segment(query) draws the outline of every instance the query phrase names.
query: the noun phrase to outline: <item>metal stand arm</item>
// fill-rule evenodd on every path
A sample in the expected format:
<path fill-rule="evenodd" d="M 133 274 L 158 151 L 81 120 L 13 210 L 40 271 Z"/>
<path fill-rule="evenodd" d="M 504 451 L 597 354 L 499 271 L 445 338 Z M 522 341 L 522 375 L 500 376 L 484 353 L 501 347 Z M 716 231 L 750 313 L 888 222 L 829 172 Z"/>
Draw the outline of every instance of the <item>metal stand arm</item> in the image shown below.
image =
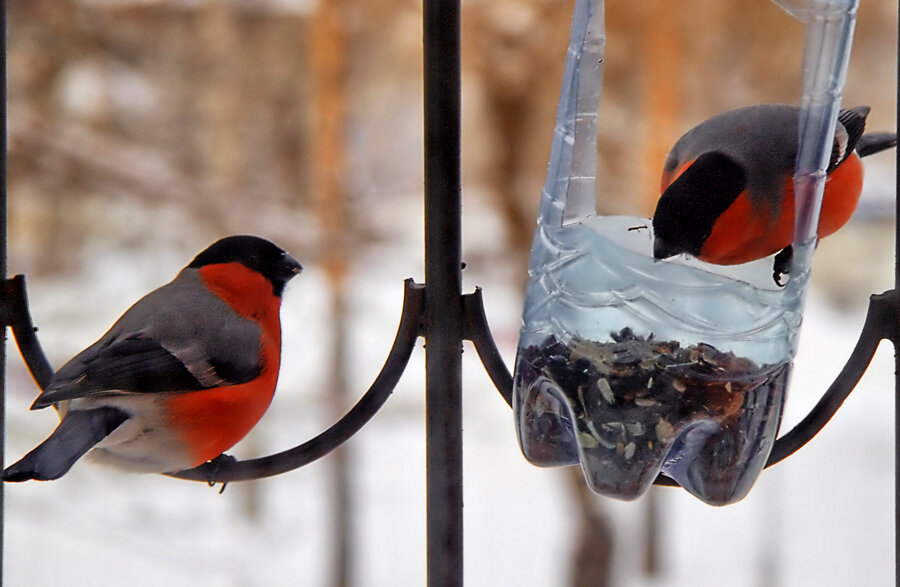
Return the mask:
<path fill-rule="evenodd" d="M 790 431 L 777 440 L 765 466 L 768 467 L 774 465 L 792 454 L 812 439 L 828 422 L 855 388 L 870 363 L 881 340 L 887 339 L 893 341 L 895 345 L 899 326 L 897 312 L 897 293 L 895 289 L 884 293 L 871 295 L 865 323 L 855 347 L 842 370 L 810 413 Z"/>
<path fill-rule="evenodd" d="M 193 469 L 167 474 L 182 479 L 207 482 L 211 484 L 255 479 L 277 475 L 303 466 L 329 453 L 350 438 L 368 422 L 389 398 L 406 367 L 421 331 L 424 306 L 424 287 L 408 279 L 405 283 L 403 310 L 397 334 L 387 359 L 380 373 L 365 394 L 347 414 L 331 427 L 312 439 L 291 449 L 269 456 L 241 461 L 220 458 Z M 28 307 L 24 276 L 18 275 L 4 281 L 0 296 L 0 312 L 5 325 L 10 325 L 23 358 L 38 385 L 43 389 L 48 385 L 54 372 L 37 338 Z"/>
<path fill-rule="evenodd" d="M 812 439 L 830 420 L 856 386 L 867 368 L 881 340 L 888 339 L 896 344 L 900 335 L 900 318 L 897 313 L 899 299 L 895 289 L 871 296 L 866 319 L 856 346 L 842 370 L 810 413 L 790 431 L 777 439 L 765 467 L 772 466 L 791 455 Z M 511 405 L 513 377 L 500 356 L 489 330 L 483 308 L 481 291 L 477 290 L 474 294 L 466 296 L 464 302 L 466 337 L 474 343 L 479 356 L 494 384 L 507 403 Z M 673 480 L 660 474 L 653 484 L 665 486 L 678 486 Z"/>

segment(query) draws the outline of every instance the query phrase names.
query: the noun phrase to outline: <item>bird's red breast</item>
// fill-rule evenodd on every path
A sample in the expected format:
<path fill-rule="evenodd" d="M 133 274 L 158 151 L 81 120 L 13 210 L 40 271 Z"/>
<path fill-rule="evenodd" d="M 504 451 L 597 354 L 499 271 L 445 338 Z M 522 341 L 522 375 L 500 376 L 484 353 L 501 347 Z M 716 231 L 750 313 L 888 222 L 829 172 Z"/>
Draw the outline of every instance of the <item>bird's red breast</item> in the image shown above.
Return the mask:
<path fill-rule="evenodd" d="M 763 201 L 754 205 L 745 191 L 738 196 L 729 208 L 720 216 L 702 247 L 698 258 L 707 262 L 724 265 L 738 264 L 761 258 L 775 253 L 791 243 L 791 231 L 793 215 L 792 204 L 790 212 L 781 214 L 776 218 L 768 203 Z M 786 231 L 786 244 L 779 244 L 783 239 Z"/>
<path fill-rule="evenodd" d="M 821 212 L 818 227 L 818 234 L 819 238 L 825 237 L 835 232 L 849 220 L 857 206 L 862 190 L 864 173 L 862 161 L 857 154 L 853 153 L 827 176 Z"/>
<path fill-rule="evenodd" d="M 791 244 L 794 225 L 795 203 L 793 177 L 784 179 L 779 209 L 774 209 L 766 198 L 751 199 L 746 192 L 742 193 L 728 209 L 719 217 L 704 244 L 698 258 L 707 262 L 724 265 L 745 263 L 774 254 Z M 862 191 L 863 167 L 858 155 L 853 154 L 827 176 L 817 231 L 819 239 L 835 232 L 849 220 L 856 207 Z"/>
<path fill-rule="evenodd" d="M 652 220 L 654 232 L 653 254 L 658 260 L 684 253 L 713 264 L 726 265 L 741 264 L 774 255 L 790 246 L 793 235 L 795 208 L 793 182 L 794 166 L 799 146 L 800 108 L 778 104 L 769 104 L 740 108 L 722 113 L 692 128 L 675 143 L 664 164 L 661 194 Z M 862 106 L 839 111 L 829 161 L 817 232 L 820 238 L 832 234 L 849 220 L 861 195 L 863 176 L 861 157 L 896 145 L 896 135 L 887 132 L 863 136 L 869 107 Z"/>
<path fill-rule="evenodd" d="M 167 402 L 168 416 L 173 427 L 190 449 L 194 460 L 191 466 L 196 466 L 216 457 L 240 441 L 261 418 L 271 402 L 276 388 L 280 363 L 281 332 L 279 315 L 280 298 L 274 295 L 270 282 L 262 275 L 238 263 L 224 263 L 204 266 L 198 270 L 207 288 L 226 302 L 240 316 L 256 321 L 261 326 L 260 347 L 261 369 L 259 375 L 250 382 L 176 394 Z"/>

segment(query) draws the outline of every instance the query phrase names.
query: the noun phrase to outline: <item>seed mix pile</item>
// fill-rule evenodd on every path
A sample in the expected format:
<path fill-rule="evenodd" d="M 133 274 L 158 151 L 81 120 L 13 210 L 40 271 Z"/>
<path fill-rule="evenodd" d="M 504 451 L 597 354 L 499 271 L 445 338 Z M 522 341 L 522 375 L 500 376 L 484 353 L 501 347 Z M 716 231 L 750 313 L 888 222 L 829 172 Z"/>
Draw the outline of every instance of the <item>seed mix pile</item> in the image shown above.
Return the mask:
<path fill-rule="evenodd" d="M 718 423 L 720 429 L 746 430 L 745 438 L 762 425 L 765 417 L 750 412 L 761 407 L 768 412 L 773 400 L 772 394 L 784 385 L 789 368 L 787 364 L 757 366 L 753 361 L 702 343 L 681 347 L 680 342 L 656 340 L 652 334 L 645 338 L 626 328 L 611 335 L 612 341 L 602 343 L 577 338 L 565 345 L 552 335 L 539 344 L 520 349 L 518 384 L 525 388 L 549 379 L 568 394 L 573 410 L 578 443 L 593 462 L 586 467 L 614 486 L 647 482 L 647 474 L 655 476 L 660 460 L 666 456 L 676 436 L 689 424 L 702 421 Z M 567 428 L 568 413 L 550 414 L 540 407 L 527 405 L 523 425 L 540 445 L 557 446 L 565 452 L 574 453 L 571 422 Z M 738 458 L 736 454 L 712 454 L 705 457 L 727 464 Z M 732 442 L 725 442 L 725 450 L 735 452 L 741 449 Z"/>

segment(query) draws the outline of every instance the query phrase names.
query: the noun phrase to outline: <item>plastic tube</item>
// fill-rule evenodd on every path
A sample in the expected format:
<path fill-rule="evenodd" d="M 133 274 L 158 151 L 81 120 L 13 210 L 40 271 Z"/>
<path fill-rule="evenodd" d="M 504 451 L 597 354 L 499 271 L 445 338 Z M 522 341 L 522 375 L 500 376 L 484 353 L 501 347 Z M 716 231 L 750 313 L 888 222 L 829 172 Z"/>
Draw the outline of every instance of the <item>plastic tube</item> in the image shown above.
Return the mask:
<path fill-rule="evenodd" d="M 805 32 L 799 136 L 800 140 L 795 173 L 795 219 L 793 243 L 795 271 L 804 271 L 809 267 L 814 246 L 825 181 L 825 172 L 831 152 L 834 134 L 852 43 L 859 0 L 773 0 L 784 10 L 805 23 Z"/>
<path fill-rule="evenodd" d="M 564 223 L 576 222 L 596 213 L 594 194 L 596 175 L 596 144 L 598 111 L 602 85 L 605 40 L 603 0 L 576 0 L 562 85 L 551 149 L 550 165 L 542 195 L 540 218 L 549 226 L 557 227 Z"/>

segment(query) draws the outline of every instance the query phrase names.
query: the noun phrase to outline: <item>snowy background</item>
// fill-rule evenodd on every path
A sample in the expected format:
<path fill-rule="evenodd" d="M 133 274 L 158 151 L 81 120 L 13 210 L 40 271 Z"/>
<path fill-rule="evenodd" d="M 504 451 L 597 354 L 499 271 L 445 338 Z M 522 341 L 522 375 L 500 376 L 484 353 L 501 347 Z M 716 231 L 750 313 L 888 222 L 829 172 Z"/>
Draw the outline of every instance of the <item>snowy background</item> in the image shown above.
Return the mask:
<path fill-rule="evenodd" d="M 232 483 L 222 495 L 203 485 L 155 476 L 126 475 L 83 463 L 58 482 L 11 485 L 6 488 L 6 572 L 9 585 L 189 585 L 205 580 L 218 585 L 328 585 L 330 468 L 328 458 L 294 472 L 248 485 Z M 883 345 L 860 385 L 830 425 L 813 442 L 788 461 L 765 472 L 748 498 L 724 509 L 710 508 L 678 489 L 660 488 L 662 564 L 658 577 L 646 580 L 640 574 L 644 504 L 603 501 L 616 531 L 615 575 L 621 585 L 889 585 L 893 583 L 893 359 L 890 347 Z M 561 472 L 528 465 L 517 448 L 511 414 L 481 369 L 473 350 L 467 347 L 465 367 L 465 510 L 466 584 L 566 585 L 577 512 Z M 352 574 L 361 585 L 419 585 L 424 583 L 424 496 L 423 353 L 419 349 L 389 404 L 348 444 L 355 515 L 352 528 L 357 556 Z M 175 255 L 150 255 L 142 257 L 110 255 L 100 259 L 77 282 L 31 279 L 32 311 L 44 343 L 57 364 L 96 337 L 137 295 L 163 282 L 181 266 Z M 276 401 L 256 431 L 235 453 L 249 457 L 281 450 L 309 438 L 331 422 L 320 401 L 329 388 L 313 350 L 329 325 L 323 322 L 324 280 L 313 266 L 288 288 L 283 306 L 284 366 Z M 363 391 L 375 376 L 388 350 L 399 315 L 403 279 L 419 262 L 412 241 L 409 246 L 371 254 L 369 269 L 354 275 L 351 388 Z M 837 314 L 818 289 L 811 291 L 783 429 L 798 421 L 836 375 L 851 350 L 863 320 L 862 308 Z M 10 365 L 7 458 L 19 458 L 54 427 L 54 413 L 26 411 L 36 391 L 14 355 Z M 503 275 L 479 274 L 471 267 L 466 287 L 484 286 L 488 316 L 509 365 L 513 360 L 520 293 L 504 284 Z M 472 203 L 467 219 L 472 235 L 488 212 Z"/>
<path fill-rule="evenodd" d="M 310 98 L 309 80 L 279 69 L 280 44 L 253 43 L 241 60 L 267 50 L 257 69 L 234 66 L 253 107 L 214 101 L 224 89 L 215 65 L 231 56 L 215 51 L 217 35 L 257 35 L 254 39 L 295 39 L 295 32 L 263 28 L 267 15 L 279 14 L 277 26 L 313 17 L 314 4 L 279 2 L 257 12 L 240 3 L 37 1 L 19 4 L 11 13 L 11 113 L 10 270 L 27 273 L 32 313 L 43 345 L 56 366 L 94 340 L 139 296 L 171 279 L 192 256 L 222 234 L 244 232 L 266 235 L 295 253 L 306 269 L 285 293 L 283 369 L 275 401 L 257 429 L 232 452 L 241 458 L 268 454 L 303 442 L 333 422 L 326 352 L 332 334 L 327 256 L 315 246 L 323 238 L 309 193 L 310 149 L 272 131 L 295 120 L 271 115 L 255 91 Z M 157 476 L 127 475 L 82 462 L 59 482 L 6 485 L 4 575 L 9 586 L 139 586 L 212 584 L 226 586 L 332 585 L 334 460 L 327 458 L 277 478 L 219 488 Z M 894 584 L 894 393 L 892 348 L 884 342 L 858 388 L 823 432 L 791 459 L 764 472 L 746 500 L 723 508 L 707 507 L 680 489 L 657 490 L 659 561 L 655 576 L 643 573 L 648 500 L 626 503 L 594 498 L 614 531 L 613 586 L 885 586 Z M 372 3 L 373 14 L 356 13 L 348 29 L 352 49 L 348 141 L 349 214 L 356 238 L 348 243 L 347 301 L 350 402 L 368 387 L 385 359 L 399 319 L 403 278 L 422 280 L 421 114 L 416 3 Z M 516 231 L 529 235 L 545 164 L 571 3 L 546 0 L 496 1 L 471 3 L 467 15 L 466 58 L 493 34 L 501 40 L 489 55 L 516 63 L 546 52 L 557 69 L 535 88 L 501 67 L 495 75 L 539 97 L 515 118 L 539 147 L 521 157 L 515 183 L 524 228 L 509 224 L 517 212 L 499 197 L 493 174 L 509 133 L 486 124 L 521 102 L 498 100 L 480 67 L 468 61 L 465 83 L 464 291 L 483 286 L 487 317 L 508 366 L 513 365 L 525 271 Z M 465 574 L 466 585 L 570 586 L 580 513 L 566 470 L 533 468 L 517 447 L 511 414 L 467 345 L 464 358 Z M 352 583 L 369 587 L 425 584 L 424 360 L 421 343 L 388 405 L 346 447 L 350 470 Z M 843 366 L 862 326 L 867 296 L 893 287 L 893 153 L 869 159 L 866 195 L 852 223 L 819 246 L 782 432 L 801 419 Z M 863 0 L 847 102 L 873 104 L 873 130 L 893 127 L 895 12 Z M 6 462 L 17 459 L 49 434 L 57 420 L 52 411 L 27 411 L 38 390 L 9 345 Z M 623 6 L 610 2 L 610 59 L 600 143 L 614 140 L 630 97 L 614 80 L 631 79 L 615 63 L 617 30 L 641 37 L 637 19 L 622 19 Z M 691 89 L 666 144 L 694 122 L 729 102 L 756 101 L 751 74 L 723 78 L 727 97 Z M 280 176 L 268 146 L 273 136 L 298 160 L 296 174 Z M 797 87 L 792 76 L 772 91 L 789 101 Z M 695 2 L 711 19 L 724 15 L 716 2 Z M 219 117 L 238 116 L 244 126 L 219 128 Z M 778 35 L 796 39 L 798 28 L 787 22 Z M 548 38 L 564 40 L 553 53 L 541 46 Z M 744 59 L 722 54 L 724 71 Z M 174 73 L 175 82 L 163 85 L 159 76 Z M 520 45 L 522 29 L 537 37 Z M 796 43 L 783 50 L 796 58 Z M 538 18 L 550 6 L 553 19 Z"/>

